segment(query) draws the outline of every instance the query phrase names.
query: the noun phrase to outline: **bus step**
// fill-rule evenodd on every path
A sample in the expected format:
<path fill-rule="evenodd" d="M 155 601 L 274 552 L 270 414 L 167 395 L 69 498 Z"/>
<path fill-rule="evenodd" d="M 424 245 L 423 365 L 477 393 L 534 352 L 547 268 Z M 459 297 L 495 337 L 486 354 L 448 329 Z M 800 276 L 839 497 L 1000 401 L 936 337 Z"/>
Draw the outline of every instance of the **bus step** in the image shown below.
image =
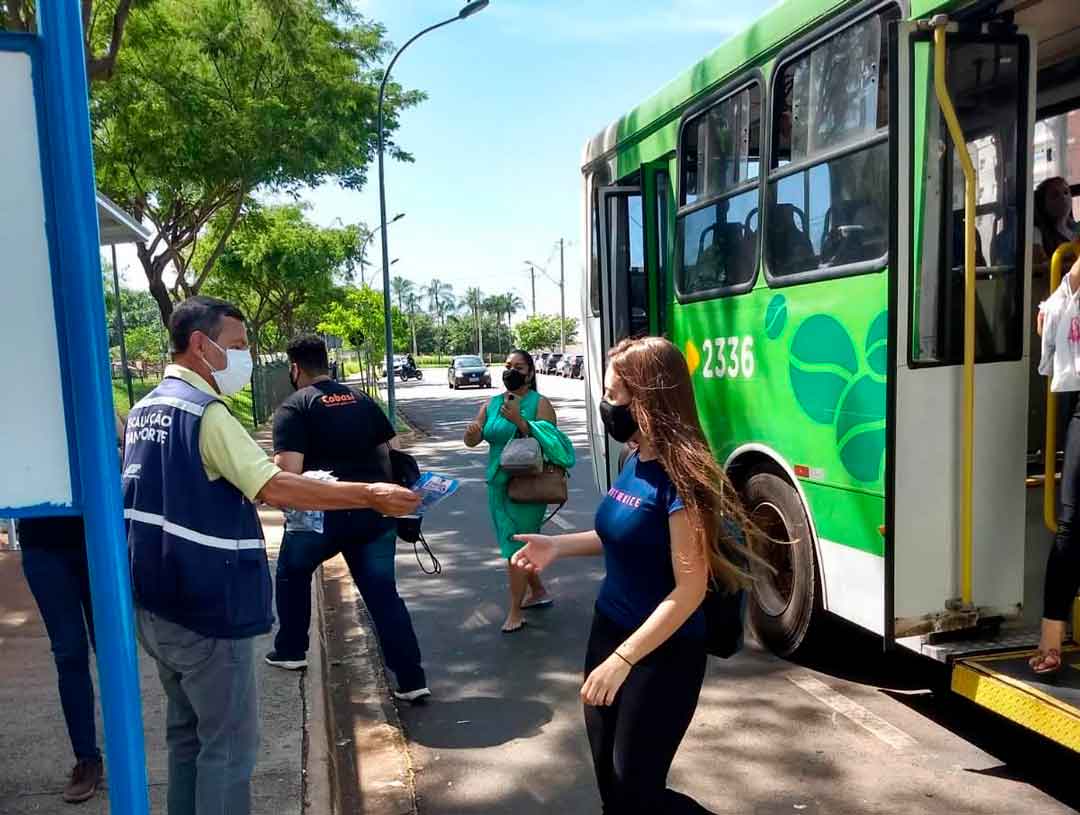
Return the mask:
<path fill-rule="evenodd" d="M 999 637 L 1004 618 L 1000 616 L 979 618 L 974 627 L 937 632 L 926 635 L 927 644 L 935 645 L 973 640 L 994 640 Z"/>
<path fill-rule="evenodd" d="M 1064 648 L 1062 669 L 1054 675 L 1036 677 L 1027 662 L 1035 652 L 1030 650 L 962 659 L 954 663 L 951 685 L 953 691 L 983 707 L 1076 752 L 1080 752 L 1080 646 Z"/>

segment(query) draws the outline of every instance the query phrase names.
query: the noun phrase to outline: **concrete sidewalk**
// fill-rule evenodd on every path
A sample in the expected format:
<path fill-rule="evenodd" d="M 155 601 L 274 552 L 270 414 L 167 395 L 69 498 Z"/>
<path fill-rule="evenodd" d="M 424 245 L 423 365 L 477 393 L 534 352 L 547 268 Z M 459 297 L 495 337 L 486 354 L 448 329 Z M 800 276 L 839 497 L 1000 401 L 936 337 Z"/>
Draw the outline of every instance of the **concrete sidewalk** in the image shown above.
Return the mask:
<path fill-rule="evenodd" d="M 3 725 L 0 729 L 0 814 L 21 815 L 25 813 L 108 814 L 107 788 L 90 802 L 74 807 L 63 802 L 60 796 L 74 762 L 61 710 L 49 640 L 22 573 L 20 552 L 0 551 L 0 709 L 3 713 Z M 313 718 L 321 723 L 322 687 L 314 687 L 321 674 L 287 672 L 269 667 L 261 659 L 272 647 L 269 634 L 256 642 L 257 670 L 260 691 L 261 747 L 253 785 L 253 812 L 257 815 L 289 815 L 303 813 L 305 795 L 316 801 L 320 791 L 310 789 L 305 777 L 306 729 Z M 139 648 L 140 676 L 151 812 L 164 814 L 166 786 L 165 699 L 153 664 Z M 261 513 L 272 567 L 282 536 L 281 512 L 268 510 Z M 325 785 L 325 767 L 312 772 L 312 785 Z M 316 724 L 311 741 L 325 740 L 325 725 Z M 99 713 L 99 739 L 104 747 Z M 313 811 L 329 811 L 315 805 Z"/>

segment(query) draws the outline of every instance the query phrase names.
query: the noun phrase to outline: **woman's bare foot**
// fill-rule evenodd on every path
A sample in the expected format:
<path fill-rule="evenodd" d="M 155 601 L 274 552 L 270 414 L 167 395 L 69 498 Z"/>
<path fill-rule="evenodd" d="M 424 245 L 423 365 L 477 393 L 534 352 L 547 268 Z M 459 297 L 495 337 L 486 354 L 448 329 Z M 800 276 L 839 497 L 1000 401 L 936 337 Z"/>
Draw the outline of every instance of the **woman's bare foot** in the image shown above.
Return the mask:
<path fill-rule="evenodd" d="M 1037 654 L 1029 660 L 1029 664 L 1033 671 L 1038 674 L 1054 673 L 1061 668 L 1061 650 L 1065 632 L 1065 622 L 1043 618 L 1041 626 L 1041 635 Z"/>
<path fill-rule="evenodd" d="M 502 633 L 507 634 L 515 633 L 523 629 L 527 622 L 519 615 L 517 616 L 511 615 L 505 621 L 501 629 Z"/>

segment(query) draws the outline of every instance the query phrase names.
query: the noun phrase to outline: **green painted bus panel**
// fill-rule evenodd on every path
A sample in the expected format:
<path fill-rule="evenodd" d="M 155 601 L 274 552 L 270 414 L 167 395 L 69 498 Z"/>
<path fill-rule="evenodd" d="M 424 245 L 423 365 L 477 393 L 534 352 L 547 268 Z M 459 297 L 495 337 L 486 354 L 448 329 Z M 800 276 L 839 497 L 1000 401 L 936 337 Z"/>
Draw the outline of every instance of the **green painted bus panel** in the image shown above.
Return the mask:
<path fill-rule="evenodd" d="M 884 522 L 885 504 L 883 496 L 826 487 L 803 479 L 802 485 L 818 537 L 854 548 L 876 556 L 884 556 L 884 542 L 880 529 Z"/>
<path fill-rule="evenodd" d="M 673 339 L 687 356 L 706 435 L 722 462 L 744 444 L 760 444 L 776 451 L 792 467 L 806 468 L 810 482 L 883 496 L 887 355 L 887 273 L 881 272 L 772 290 L 760 282 L 748 295 L 673 306 Z"/>

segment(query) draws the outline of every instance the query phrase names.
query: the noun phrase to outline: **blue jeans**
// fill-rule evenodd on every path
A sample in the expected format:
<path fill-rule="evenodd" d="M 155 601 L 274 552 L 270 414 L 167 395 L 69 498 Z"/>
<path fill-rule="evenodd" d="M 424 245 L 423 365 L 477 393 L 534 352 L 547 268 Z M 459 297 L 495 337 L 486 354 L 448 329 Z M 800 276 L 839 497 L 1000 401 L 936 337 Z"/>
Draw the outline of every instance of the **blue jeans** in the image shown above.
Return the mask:
<path fill-rule="evenodd" d="M 71 744 L 77 760 L 92 759 L 100 756 L 96 738 L 94 690 L 90 670 L 90 648 L 94 643 L 93 624 L 87 560 L 85 546 L 79 545 L 28 546 L 22 550 L 22 564 L 25 576 L 47 629 L 57 670 L 59 693 Z"/>
<path fill-rule="evenodd" d="M 280 628 L 275 639 L 275 651 L 282 659 L 300 659 L 306 654 L 309 642 L 311 578 L 318 566 L 338 554 L 342 553 L 355 583 L 372 618 L 387 666 L 394 672 L 401 690 L 413 690 L 426 686 L 419 647 L 409 612 L 396 588 L 395 565 L 396 531 L 391 531 L 369 541 L 319 533 L 290 531 L 285 533 L 276 568 L 276 605 Z"/>
<path fill-rule="evenodd" d="M 167 700 L 168 789 L 167 798 L 168 815 L 248 815 L 250 811 L 250 788 L 258 751 L 258 701 L 254 663 L 254 639 L 210 639 L 140 608 L 136 617 L 138 636 L 146 651 L 155 659 Z"/>

